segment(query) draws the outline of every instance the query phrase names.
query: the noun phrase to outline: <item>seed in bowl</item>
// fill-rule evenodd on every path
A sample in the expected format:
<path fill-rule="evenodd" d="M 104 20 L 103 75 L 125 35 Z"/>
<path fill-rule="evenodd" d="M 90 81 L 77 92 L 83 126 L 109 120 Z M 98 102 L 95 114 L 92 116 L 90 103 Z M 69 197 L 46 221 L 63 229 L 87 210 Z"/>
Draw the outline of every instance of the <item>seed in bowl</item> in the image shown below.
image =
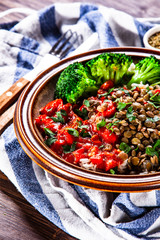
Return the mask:
<path fill-rule="evenodd" d="M 160 32 L 158 32 L 149 37 L 148 42 L 151 46 L 156 48 L 160 49 Z"/>

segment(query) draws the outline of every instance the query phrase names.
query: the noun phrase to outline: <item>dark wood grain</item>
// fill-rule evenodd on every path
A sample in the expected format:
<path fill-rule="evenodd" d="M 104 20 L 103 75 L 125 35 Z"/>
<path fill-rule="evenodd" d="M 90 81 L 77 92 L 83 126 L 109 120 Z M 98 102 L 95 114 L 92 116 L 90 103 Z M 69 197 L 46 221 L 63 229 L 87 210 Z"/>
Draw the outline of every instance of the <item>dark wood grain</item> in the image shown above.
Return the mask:
<path fill-rule="evenodd" d="M 28 203 L 7 178 L 4 174 L 0 172 L 0 240 L 53 240 L 51 239 L 60 240 L 74 240 L 74 238 L 65 233 L 50 222 L 38 212 Z M 159 17 L 160 7 L 160 1 L 154 0 L 117 0 L 99 0 L 95 1 L 91 0 L 87 0 L 87 2 L 96 3 L 121 10 L 135 17 Z M 52 4 L 57 1 L 53 0 L 26 0 L 28 1 L 20 0 L 6 0 L 0 2 L 0 12 L 4 11 L 10 8 L 19 8 L 28 7 L 32 9 L 38 10 Z M 0 23 L 9 22 L 15 20 L 19 21 L 24 18 L 24 14 L 18 14 L 12 13 L 7 16 L 0 19 Z M 77 2 L 74 0 L 64 0 L 60 2 Z M 85 0 L 80 1 L 82 2 L 86 2 Z"/>
<path fill-rule="evenodd" d="M 50 222 L 31 206 L 17 190 L 4 174 L 0 171 L 0 240 L 39 240 L 66 239 L 73 240 L 75 239 L 62 231 Z"/>

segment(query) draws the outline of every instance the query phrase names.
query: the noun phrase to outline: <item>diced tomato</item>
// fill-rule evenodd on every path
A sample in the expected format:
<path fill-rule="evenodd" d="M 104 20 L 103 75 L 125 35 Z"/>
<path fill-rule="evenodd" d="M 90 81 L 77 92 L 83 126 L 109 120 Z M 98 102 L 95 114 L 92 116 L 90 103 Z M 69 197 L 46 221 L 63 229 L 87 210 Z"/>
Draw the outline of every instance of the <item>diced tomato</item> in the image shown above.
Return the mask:
<path fill-rule="evenodd" d="M 62 110 L 61 109 L 66 111 L 66 113 L 69 113 L 71 111 L 72 107 L 73 106 L 69 103 L 68 103 L 64 105 L 59 105 L 57 110 L 60 111 L 58 110 Z"/>
<path fill-rule="evenodd" d="M 133 91 L 137 91 L 140 92 L 140 88 L 139 87 L 135 87 L 137 88 L 133 89 Z"/>
<path fill-rule="evenodd" d="M 63 160 L 64 158 L 67 162 L 71 163 L 74 163 L 74 157 L 73 153 L 65 153 L 67 154 L 63 154 Z"/>
<path fill-rule="evenodd" d="M 45 114 L 44 115 L 40 115 L 39 117 L 35 119 L 35 122 L 39 130 L 43 132 L 44 130 L 44 128 L 48 128 L 49 129 L 53 132 L 55 133 L 56 132 L 60 129 L 62 128 L 62 124 L 60 123 L 55 123 L 51 118 L 47 118 L 49 117 Z"/>
<path fill-rule="evenodd" d="M 51 116 L 55 114 L 55 113 L 58 109 L 59 108 L 63 106 L 63 100 L 61 99 L 57 99 L 55 100 L 54 100 L 48 103 L 45 107 L 41 108 L 40 113 L 42 114 L 46 114 L 47 116 Z"/>
<path fill-rule="evenodd" d="M 105 143 L 109 143 L 113 145 L 118 141 L 118 136 L 114 133 L 113 133 L 109 130 L 105 128 L 101 128 L 99 132 L 102 138 Z"/>
<path fill-rule="evenodd" d="M 80 159 L 85 157 L 87 156 L 84 156 L 85 149 L 83 148 L 79 148 L 81 149 L 78 149 L 72 152 L 72 153 L 74 157 L 74 163 L 78 163 Z"/>
<path fill-rule="evenodd" d="M 99 145 L 98 146 L 102 145 L 102 143 L 98 135 L 94 134 L 96 135 L 94 135 L 91 137 L 91 141 L 95 144 Z"/>
<path fill-rule="evenodd" d="M 95 145 L 91 147 L 88 152 L 88 156 L 91 157 L 96 155 L 97 153 L 98 155 L 99 150 L 98 146 Z"/>
<path fill-rule="evenodd" d="M 110 98 L 106 97 L 106 94 L 100 98 L 100 96 L 88 98 L 91 100 L 98 100 L 98 105 L 104 103 L 104 99 L 108 98 L 106 106 L 104 104 L 104 109 L 102 108 L 97 110 L 96 106 L 90 106 L 93 107 L 94 115 L 90 118 L 88 120 L 84 120 L 75 113 L 73 111 L 74 108 L 79 110 L 85 114 L 86 109 L 90 110 L 83 104 L 80 108 L 78 105 L 72 106 L 70 103 L 64 104 L 62 99 L 58 99 L 50 102 L 45 107 L 41 109 L 41 114 L 35 121 L 36 125 L 40 130 L 43 134 L 44 140 L 48 139 L 48 137 L 52 138 L 52 134 L 49 136 L 49 132 L 44 131 L 44 127 L 50 129 L 55 135 L 55 141 L 51 144 L 50 148 L 59 156 L 66 160 L 67 162 L 75 164 L 80 165 L 80 159 L 88 159 L 95 165 L 97 169 L 101 170 L 106 171 L 119 165 L 122 161 L 118 157 L 119 152 L 115 149 L 115 145 L 118 141 L 118 136 L 107 128 L 105 124 L 100 125 L 98 131 L 97 127 L 97 123 L 99 123 L 100 119 L 109 118 L 115 114 L 117 105 L 116 103 L 111 101 L 111 97 L 112 93 L 110 93 Z M 114 82 L 110 80 L 105 82 L 98 91 L 98 94 L 102 94 L 108 92 L 108 88 L 109 89 L 114 87 Z M 112 145 L 112 150 L 108 151 L 100 147 L 108 143 Z M 76 130 L 68 132 L 68 128 L 72 128 Z M 75 134 L 77 130 L 79 134 Z M 53 117 L 57 119 L 51 118 Z M 63 123 L 63 119 L 65 120 Z"/>
<path fill-rule="evenodd" d="M 158 93 L 159 96 L 160 92 L 160 89 L 156 89 L 155 91 L 154 89 L 154 94 Z"/>
<path fill-rule="evenodd" d="M 98 168 L 101 169 L 103 165 L 103 161 L 104 163 L 103 158 L 101 154 L 97 154 L 91 157 L 90 158 L 91 162 L 96 165 L 97 165 Z"/>
<path fill-rule="evenodd" d="M 108 105 L 105 111 L 103 112 L 102 113 L 103 116 L 107 118 L 109 118 L 113 116 L 116 112 L 116 103 L 115 103 L 111 101 L 108 103 Z"/>
<path fill-rule="evenodd" d="M 107 90 L 111 88 L 113 88 L 114 84 L 115 83 L 111 80 L 109 80 L 107 81 L 101 85 L 100 89 Z"/>
<path fill-rule="evenodd" d="M 67 128 L 62 128 L 64 129 L 59 130 L 57 136 L 57 140 L 60 145 L 72 145 L 75 139 L 76 138 L 72 135 L 68 133 Z"/>
<path fill-rule="evenodd" d="M 63 153 L 63 149 L 61 143 L 60 145 L 58 141 L 57 141 L 50 146 L 51 150 L 57 154 L 57 155 L 62 156 Z"/>
<path fill-rule="evenodd" d="M 108 171 L 111 169 L 116 167 L 117 165 L 118 167 L 118 162 L 116 160 L 112 159 L 107 159 L 105 163 L 105 170 Z"/>
<path fill-rule="evenodd" d="M 87 143 L 91 143 L 91 139 L 87 137 L 83 138 L 84 137 L 79 136 L 78 141 L 80 143 L 84 143 L 82 144 Z"/>

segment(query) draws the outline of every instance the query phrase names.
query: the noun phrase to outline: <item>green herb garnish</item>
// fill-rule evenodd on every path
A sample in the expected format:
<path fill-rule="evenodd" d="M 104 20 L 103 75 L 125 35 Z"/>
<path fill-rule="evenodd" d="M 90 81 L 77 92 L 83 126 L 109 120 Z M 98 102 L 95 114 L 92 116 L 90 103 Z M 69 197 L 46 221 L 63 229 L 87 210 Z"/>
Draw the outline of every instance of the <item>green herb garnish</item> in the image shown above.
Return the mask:
<path fill-rule="evenodd" d="M 117 89 L 127 94 L 128 95 L 130 95 L 128 90 L 123 88 L 121 88 Z"/>
<path fill-rule="evenodd" d="M 50 137 L 56 136 L 55 135 L 50 129 L 46 128 L 44 128 L 45 134 Z"/>
<path fill-rule="evenodd" d="M 68 128 L 67 130 L 69 134 L 73 135 L 75 137 L 79 137 L 79 133 L 76 129 L 72 128 Z"/>
<path fill-rule="evenodd" d="M 103 147 L 106 145 L 101 144 L 103 145 L 99 146 L 99 149 L 105 148 Z"/>
<path fill-rule="evenodd" d="M 78 127 L 81 127 L 82 125 L 82 121 L 78 120 L 77 119 Z"/>
<path fill-rule="evenodd" d="M 59 122 L 63 124 L 65 123 L 65 121 L 63 117 L 62 118 L 62 114 L 59 110 L 59 112 L 56 112 L 57 117 L 49 117 L 55 122 Z"/>
<path fill-rule="evenodd" d="M 71 145 L 64 145 L 62 146 L 64 154 L 65 153 L 70 153 L 74 151 L 75 151 L 76 145 L 77 142 L 73 142 L 73 144 Z"/>
<path fill-rule="evenodd" d="M 83 108 L 82 111 L 78 109 L 75 109 L 75 113 L 83 119 L 86 120 L 88 119 L 88 113 L 87 109 Z"/>
<path fill-rule="evenodd" d="M 110 173 L 113 174 L 115 174 L 115 170 L 114 169 L 110 169 Z"/>
<path fill-rule="evenodd" d="M 67 112 L 65 110 L 61 109 L 61 111 L 60 109 L 61 115 L 66 116 L 67 116 Z"/>
<path fill-rule="evenodd" d="M 128 107 L 127 111 L 126 116 L 130 122 L 131 122 L 136 119 L 136 116 L 133 115 L 134 111 L 133 112 L 133 107 L 131 106 L 129 107 Z"/>
<path fill-rule="evenodd" d="M 146 154 L 150 155 L 148 156 L 152 156 L 156 155 L 159 159 L 160 151 L 160 139 L 158 139 L 154 145 L 152 146 L 154 147 L 146 147 Z"/>
<path fill-rule="evenodd" d="M 133 104 L 130 102 L 131 103 L 119 102 L 118 103 L 117 109 L 120 111 L 124 109 L 128 104 Z"/>
<path fill-rule="evenodd" d="M 91 137 L 90 133 L 85 131 L 85 129 L 82 129 L 82 131 L 80 133 L 81 136 L 85 138 L 86 137 Z"/>
<path fill-rule="evenodd" d="M 54 133 L 49 129 L 48 128 L 44 128 L 44 130 L 45 134 L 49 137 L 45 140 L 45 144 L 48 146 L 51 146 L 52 144 L 53 143 L 57 140 Z"/>
<path fill-rule="evenodd" d="M 127 144 L 125 142 L 121 142 L 119 148 L 122 152 L 123 151 L 128 154 L 131 150 L 131 147 Z"/>
<path fill-rule="evenodd" d="M 44 142 L 47 146 L 51 146 L 54 142 L 55 144 L 55 141 L 58 139 L 54 138 L 49 138 L 45 140 Z"/>
<path fill-rule="evenodd" d="M 88 127 L 88 125 L 82 125 L 78 128 L 83 129 L 87 129 Z"/>
<path fill-rule="evenodd" d="M 89 107 L 90 106 L 90 102 L 88 100 L 84 100 L 83 103 L 85 106 Z"/>
<path fill-rule="evenodd" d="M 106 122 L 103 118 L 102 121 L 97 124 L 97 129 L 99 132 L 100 128 L 100 127 L 104 127 L 106 124 Z"/>
<path fill-rule="evenodd" d="M 150 101 L 146 101 L 149 103 L 155 107 L 155 108 L 159 108 L 159 106 L 154 105 L 156 104 L 158 104 Z"/>
<path fill-rule="evenodd" d="M 113 132 L 114 131 L 113 126 L 116 126 L 120 121 L 121 120 L 117 120 L 113 122 L 112 122 L 108 124 L 107 124 L 106 128 L 112 131 Z"/>
<path fill-rule="evenodd" d="M 154 104 L 160 104 L 160 96 L 159 92 L 158 92 L 153 95 L 153 94 L 150 90 L 149 95 L 150 93 L 150 99 L 153 103 L 154 101 Z"/>

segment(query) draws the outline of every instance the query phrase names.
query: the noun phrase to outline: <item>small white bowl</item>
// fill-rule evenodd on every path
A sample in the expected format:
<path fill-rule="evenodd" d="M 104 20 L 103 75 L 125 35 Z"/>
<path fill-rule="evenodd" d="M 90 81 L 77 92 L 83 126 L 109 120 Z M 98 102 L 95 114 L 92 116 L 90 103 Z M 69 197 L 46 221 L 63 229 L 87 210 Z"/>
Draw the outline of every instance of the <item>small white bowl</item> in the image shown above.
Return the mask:
<path fill-rule="evenodd" d="M 151 28 L 151 29 L 146 32 L 143 38 L 143 42 L 145 47 L 151 49 L 155 50 L 159 50 L 160 52 L 160 49 L 156 48 L 157 47 L 152 47 L 149 43 L 148 41 L 150 37 L 154 34 L 158 32 L 160 32 L 160 25 L 156 25 L 156 26 Z"/>

